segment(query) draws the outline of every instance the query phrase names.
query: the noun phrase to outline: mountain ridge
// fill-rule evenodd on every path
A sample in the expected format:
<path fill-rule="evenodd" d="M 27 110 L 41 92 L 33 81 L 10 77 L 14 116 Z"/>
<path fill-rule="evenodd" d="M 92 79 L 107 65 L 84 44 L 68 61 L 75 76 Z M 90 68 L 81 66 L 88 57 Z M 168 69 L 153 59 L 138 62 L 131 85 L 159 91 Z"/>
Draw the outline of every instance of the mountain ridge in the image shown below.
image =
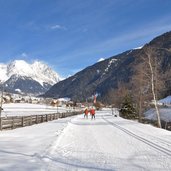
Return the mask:
<path fill-rule="evenodd" d="M 111 57 L 95 64 L 87 67 L 81 71 L 70 77 L 58 83 L 53 86 L 45 93 L 44 97 L 53 97 L 57 98 L 68 97 L 74 100 L 78 100 L 83 101 L 88 98 L 92 96 L 93 94 L 97 93 L 101 99 L 104 99 L 107 94 L 113 89 L 117 89 L 120 82 L 126 83 L 130 83 L 131 79 L 134 74 L 135 66 L 141 62 L 141 58 L 146 55 L 147 48 L 152 47 L 156 52 L 158 58 L 162 58 L 161 69 L 162 67 L 163 71 L 165 66 L 169 72 L 170 71 L 171 59 L 171 32 L 167 32 L 153 39 L 153 40 L 146 44 L 141 48 L 132 49 Z M 168 92 L 171 91 L 171 87 L 168 83 Z"/>
<path fill-rule="evenodd" d="M 0 73 L 2 73 L 0 77 L 1 82 L 5 85 L 5 89 L 11 92 L 15 92 L 15 88 L 20 90 L 24 93 L 39 94 L 43 93 L 48 90 L 51 86 L 58 82 L 62 79 L 58 74 L 47 65 L 42 62 L 38 61 L 37 60 L 30 64 L 23 60 L 15 60 L 7 64 L 0 64 Z M 24 81 L 28 83 L 24 83 L 24 82 Z"/>

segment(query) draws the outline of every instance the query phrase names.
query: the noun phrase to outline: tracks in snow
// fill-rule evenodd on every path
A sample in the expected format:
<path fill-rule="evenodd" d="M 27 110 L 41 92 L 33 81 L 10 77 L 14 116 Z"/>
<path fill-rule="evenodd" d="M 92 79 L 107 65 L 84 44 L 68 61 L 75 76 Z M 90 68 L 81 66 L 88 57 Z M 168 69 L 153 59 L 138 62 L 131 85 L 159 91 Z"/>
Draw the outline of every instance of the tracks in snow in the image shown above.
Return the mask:
<path fill-rule="evenodd" d="M 171 156 L 171 150 L 167 148 L 157 144 L 145 138 L 143 138 L 143 137 L 136 134 L 116 124 L 108 120 L 102 116 L 102 117 L 105 121 L 111 125 L 127 134 L 140 141 L 159 151 L 169 156 Z M 165 145 L 170 146 L 170 144 L 166 143 L 165 144 Z M 161 143 L 165 142 L 163 141 L 163 139 Z"/>

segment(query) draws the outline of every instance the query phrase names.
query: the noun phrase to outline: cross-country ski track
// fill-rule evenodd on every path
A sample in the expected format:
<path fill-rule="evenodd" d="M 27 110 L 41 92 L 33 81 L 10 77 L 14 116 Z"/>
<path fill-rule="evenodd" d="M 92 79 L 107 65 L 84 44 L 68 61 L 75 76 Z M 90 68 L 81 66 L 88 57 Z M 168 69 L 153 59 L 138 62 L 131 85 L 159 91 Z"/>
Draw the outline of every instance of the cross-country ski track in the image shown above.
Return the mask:
<path fill-rule="evenodd" d="M 111 110 L 104 110 L 96 112 L 96 119 L 94 120 L 84 118 L 83 114 L 73 117 L 67 118 L 32 126 L 9 131 L 4 131 L 0 133 L 0 170 L 5 171 L 14 170 L 12 171 L 29 170 L 46 171 L 75 170 L 126 171 L 171 171 L 171 132 L 162 129 L 156 128 L 150 125 L 141 124 L 137 122 L 124 119 L 119 117 L 115 117 L 111 114 Z"/>

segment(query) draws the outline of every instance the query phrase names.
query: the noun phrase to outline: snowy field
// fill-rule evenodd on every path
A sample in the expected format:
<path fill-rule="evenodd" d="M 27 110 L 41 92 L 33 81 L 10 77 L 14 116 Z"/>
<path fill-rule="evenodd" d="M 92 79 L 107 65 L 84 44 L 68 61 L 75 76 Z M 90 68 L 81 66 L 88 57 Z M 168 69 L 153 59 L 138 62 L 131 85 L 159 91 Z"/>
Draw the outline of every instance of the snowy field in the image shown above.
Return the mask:
<path fill-rule="evenodd" d="M 49 122 L 13 130 L 5 131 L 0 132 L 0 171 L 61 171 L 66 170 L 70 171 L 75 170 L 110 171 L 171 171 L 171 132 L 148 125 L 141 124 L 133 121 L 123 119 L 119 117 L 115 117 L 112 115 L 110 110 L 105 110 L 97 112 L 95 120 L 88 119 L 84 119 L 83 114 L 76 116 L 57 120 Z"/>
<path fill-rule="evenodd" d="M 159 108 L 160 114 L 161 121 L 162 120 L 166 122 L 171 122 L 171 107 L 167 107 L 169 108 Z M 156 114 L 156 110 L 155 109 L 151 109 L 146 112 L 145 113 L 146 118 L 150 120 L 157 120 Z"/>
<path fill-rule="evenodd" d="M 160 106 L 159 108 L 160 116 L 161 120 L 167 122 L 171 122 L 171 96 L 167 96 L 167 97 L 158 101 L 158 102 L 161 106 L 162 104 L 165 105 L 167 106 L 165 107 Z M 144 113 L 146 118 L 150 120 L 157 120 L 156 114 L 156 110 L 154 109 L 155 108 L 151 109 Z"/>
<path fill-rule="evenodd" d="M 167 96 L 167 97 L 162 99 L 158 101 L 158 103 L 163 104 L 170 106 L 171 106 L 171 96 Z"/>
<path fill-rule="evenodd" d="M 60 112 L 68 112 L 66 111 L 70 112 L 76 110 L 81 110 L 79 109 L 74 109 L 70 107 L 66 108 L 67 107 L 54 107 L 46 105 L 33 104 L 25 103 L 11 103 L 7 104 L 3 104 L 3 107 L 2 116 L 16 116 L 33 115 L 50 114 Z"/>

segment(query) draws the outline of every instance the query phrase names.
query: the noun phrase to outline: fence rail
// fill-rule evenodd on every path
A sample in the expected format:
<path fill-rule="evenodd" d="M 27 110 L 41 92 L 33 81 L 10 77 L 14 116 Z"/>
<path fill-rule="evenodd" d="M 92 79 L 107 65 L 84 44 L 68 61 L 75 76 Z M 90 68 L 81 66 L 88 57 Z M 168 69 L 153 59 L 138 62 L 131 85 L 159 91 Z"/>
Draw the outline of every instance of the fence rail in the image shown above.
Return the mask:
<path fill-rule="evenodd" d="M 78 111 L 76 112 L 57 113 L 49 114 L 38 115 L 22 116 L 18 116 L 2 117 L 0 119 L 0 131 L 7 129 L 14 129 L 16 128 L 28 126 L 41 123 L 50 121 L 55 120 L 59 118 L 63 118 L 80 114 L 83 112 L 81 111 Z"/>

